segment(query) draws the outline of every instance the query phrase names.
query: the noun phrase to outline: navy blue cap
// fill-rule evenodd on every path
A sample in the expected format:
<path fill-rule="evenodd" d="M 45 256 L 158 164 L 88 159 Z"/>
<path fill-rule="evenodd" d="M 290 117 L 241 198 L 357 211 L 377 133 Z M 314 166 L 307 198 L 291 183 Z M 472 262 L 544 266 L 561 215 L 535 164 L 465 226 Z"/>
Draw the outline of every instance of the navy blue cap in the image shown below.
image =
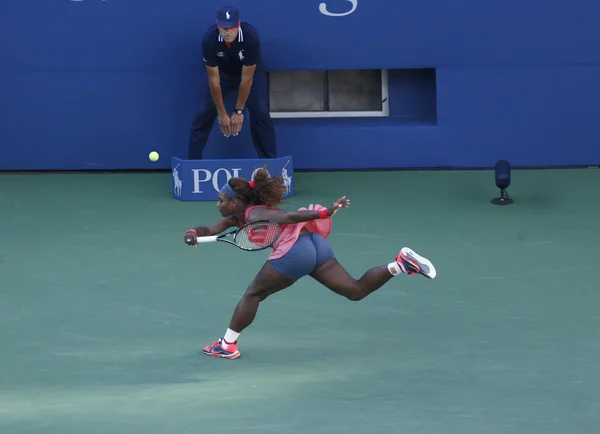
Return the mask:
<path fill-rule="evenodd" d="M 222 28 L 229 27 L 239 27 L 239 12 L 236 8 L 229 6 L 223 6 L 217 13 L 217 23 L 218 27 Z"/>

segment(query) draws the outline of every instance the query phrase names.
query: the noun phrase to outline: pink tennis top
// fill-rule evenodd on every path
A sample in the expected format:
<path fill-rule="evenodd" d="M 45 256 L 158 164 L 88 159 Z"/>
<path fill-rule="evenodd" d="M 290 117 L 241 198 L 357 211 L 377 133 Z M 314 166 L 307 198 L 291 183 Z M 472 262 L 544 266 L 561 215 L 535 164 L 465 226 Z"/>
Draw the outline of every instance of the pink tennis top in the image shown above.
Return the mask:
<path fill-rule="evenodd" d="M 328 237 L 332 228 L 332 219 L 329 217 L 325 219 L 319 219 L 293 224 L 280 224 L 281 234 L 276 243 L 272 246 L 273 250 L 267 259 L 276 259 L 285 255 L 293 246 L 299 237 L 302 228 L 320 235 L 324 238 Z M 304 207 L 298 209 L 298 211 L 307 210 L 319 210 L 326 207 L 319 204 L 310 204 L 308 208 Z M 247 222 L 247 214 L 253 209 L 259 207 L 268 208 L 263 205 L 249 207 L 245 212 L 244 217 Z"/>

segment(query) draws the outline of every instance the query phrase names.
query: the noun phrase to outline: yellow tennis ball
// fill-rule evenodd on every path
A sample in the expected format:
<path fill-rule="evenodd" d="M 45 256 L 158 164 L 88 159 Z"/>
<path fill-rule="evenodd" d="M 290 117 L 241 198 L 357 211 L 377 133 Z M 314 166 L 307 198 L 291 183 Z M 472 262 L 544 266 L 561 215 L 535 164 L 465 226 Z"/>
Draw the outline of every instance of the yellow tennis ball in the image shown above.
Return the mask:
<path fill-rule="evenodd" d="M 159 158 L 159 154 L 157 152 L 153 151 L 149 154 L 149 159 L 154 162 L 158 160 Z"/>

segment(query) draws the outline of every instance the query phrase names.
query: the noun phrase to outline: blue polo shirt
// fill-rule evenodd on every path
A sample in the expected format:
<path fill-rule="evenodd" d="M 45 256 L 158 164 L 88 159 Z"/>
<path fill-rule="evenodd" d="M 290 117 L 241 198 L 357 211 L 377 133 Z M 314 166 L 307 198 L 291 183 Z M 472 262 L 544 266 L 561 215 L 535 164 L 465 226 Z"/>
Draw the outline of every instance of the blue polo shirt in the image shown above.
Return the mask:
<path fill-rule="evenodd" d="M 257 65 L 257 70 L 263 69 L 258 32 L 252 25 L 246 22 L 241 22 L 236 40 L 228 45 L 221 37 L 216 24 L 210 27 L 204 36 L 202 44 L 202 54 L 205 65 L 213 67 L 218 66 L 220 72 L 230 75 L 237 76 L 241 75 L 242 66 L 248 66 Z"/>

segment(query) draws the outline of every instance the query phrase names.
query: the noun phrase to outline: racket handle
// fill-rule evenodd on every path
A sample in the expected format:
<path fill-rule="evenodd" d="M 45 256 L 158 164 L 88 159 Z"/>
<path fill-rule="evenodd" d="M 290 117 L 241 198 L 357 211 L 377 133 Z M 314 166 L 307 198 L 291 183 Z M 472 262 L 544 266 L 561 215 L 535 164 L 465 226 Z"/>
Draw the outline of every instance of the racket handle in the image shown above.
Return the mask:
<path fill-rule="evenodd" d="M 203 243 L 208 243 L 217 241 L 218 236 L 205 236 L 201 237 L 197 237 L 197 242 L 198 244 Z"/>

